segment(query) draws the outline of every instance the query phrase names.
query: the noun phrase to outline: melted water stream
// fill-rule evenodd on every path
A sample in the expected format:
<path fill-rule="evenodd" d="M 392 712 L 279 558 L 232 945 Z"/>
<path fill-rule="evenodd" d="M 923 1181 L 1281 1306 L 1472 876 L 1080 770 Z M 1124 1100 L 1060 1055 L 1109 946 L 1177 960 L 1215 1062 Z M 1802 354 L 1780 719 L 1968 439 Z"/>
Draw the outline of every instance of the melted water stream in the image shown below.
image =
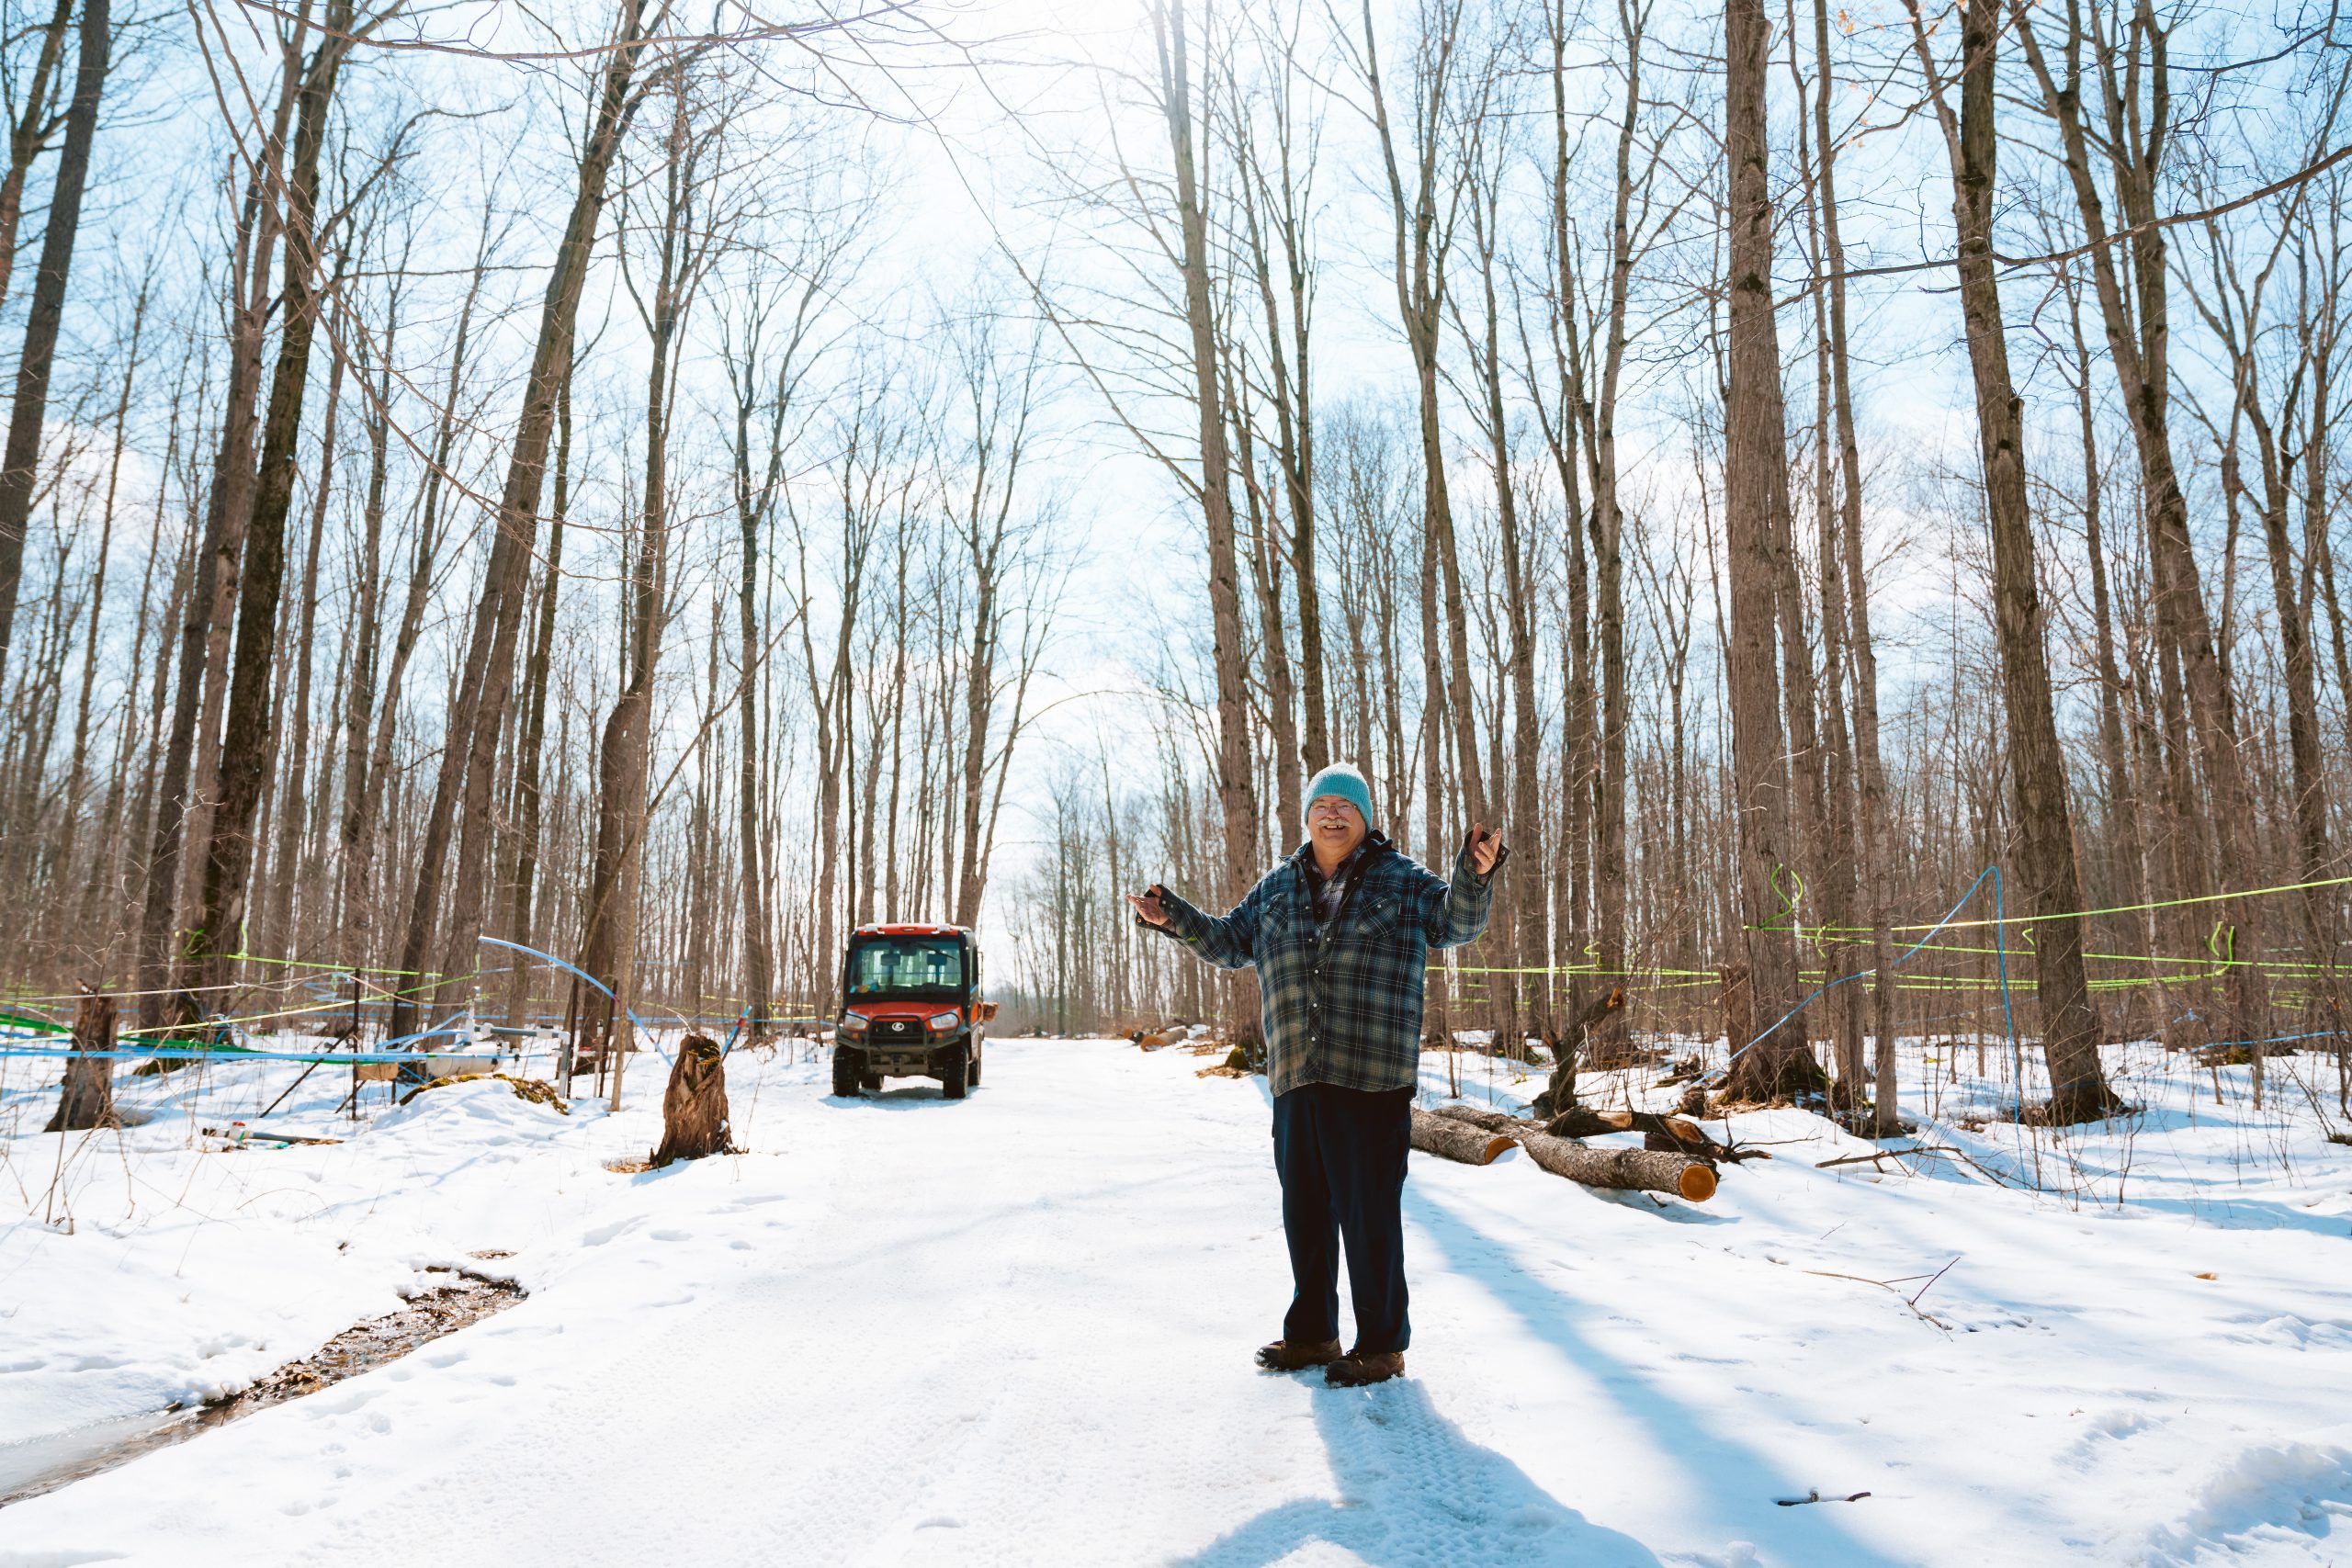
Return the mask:
<path fill-rule="evenodd" d="M 525 1293 L 512 1282 L 458 1273 L 453 1283 L 416 1297 L 400 1311 L 347 1328 L 311 1357 L 280 1368 L 235 1396 L 204 1406 L 140 1414 L 0 1448 L 0 1507 L 51 1492 L 245 1416 L 314 1393 L 396 1359 L 516 1303 Z"/>

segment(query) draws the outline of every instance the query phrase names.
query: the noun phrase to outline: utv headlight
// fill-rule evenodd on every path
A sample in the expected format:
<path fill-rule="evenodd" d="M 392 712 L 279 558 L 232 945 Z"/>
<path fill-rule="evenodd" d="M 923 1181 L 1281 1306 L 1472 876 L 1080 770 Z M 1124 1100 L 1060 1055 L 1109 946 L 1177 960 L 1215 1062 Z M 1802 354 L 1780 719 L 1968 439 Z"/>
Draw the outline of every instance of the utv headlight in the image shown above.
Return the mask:
<path fill-rule="evenodd" d="M 854 1033 L 864 1033 L 869 1026 L 870 1021 L 865 1015 L 853 1010 L 843 1013 L 840 1029 L 842 1032 Z"/>
<path fill-rule="evenodd" d="M 953 1010 L 932 1015 L 927 1021 L 931 1029 L 939 1032 L 946 1032 L 955 1030 L 961 1022 L 961 1015 Z"/>

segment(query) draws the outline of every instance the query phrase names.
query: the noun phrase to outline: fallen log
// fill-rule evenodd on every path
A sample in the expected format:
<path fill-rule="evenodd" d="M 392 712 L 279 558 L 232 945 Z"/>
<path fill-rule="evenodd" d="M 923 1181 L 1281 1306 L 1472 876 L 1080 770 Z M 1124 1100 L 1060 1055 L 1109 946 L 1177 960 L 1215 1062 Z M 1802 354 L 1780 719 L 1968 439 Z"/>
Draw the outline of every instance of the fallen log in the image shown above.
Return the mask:
<path fill-rule="evenodd" d="M 1713 1143 L 1689 1122 L 1645 1112 L 1601 1112 L 1580 1107 L 1552 1121 L 1552 1129 L 1570 1122 L 1595 1134 L 1645 1130 L 1653 1143 L 1644 1150 L 1591 1148 L 1542 1124 L 1486 1108 L 1456 1103 L 1441 1107 L 1432 1116 L 1521 1144 L 1544 1169 L 1596 1188 L 1673 1191 L 1693 1201 L 1702 1201 L 1715 1190 L 1714 1160 L 1740 1155 Z M 1657 1128 L 1669 1126 L 1687 1130 L 1695 1142 L 1686 1143 Z M 1421 1146 L 1418 1124 L 1416 1146 Z"/>
<path fill-rule="evenodd" d="M 1454 1119 L 1431 1114 L 1416 1109 L 1412 1112 L 1411 1146 L 1418 1150 L 1474 1166 L 1487 1166 L 1510 1146 L 1514 1140 L 1508 1135 L 1482 1131 Z"/>
<path fill-rule="evenodd" d="M 1487 1131 L 1516 1136 L 1527 1132 L 1543 1133 L 1557 1137 L 1579 1138 L 1641 1131 L 1672 1149 L 1686 1149 L 1702 1158 L 1719 1157 L 1724 1151 L 1693 1122 L 1680 1116 L 1622 1110 L 1605 1111 L 1577 1105 L 1544 1122 L 1514 1117 L 1498 1111 L 1458 1103 L 1440 1107 L 1434 1113 Z"/>
<path fill-rule="evenodd" d="M 1633 1130 L 1633 1122 L 1628 1112 L 1603 1112 L 1583 1105 L 1570 1105 L 1547 1120 L 1541 1130 L 1555 1137 L 1581 1138 Z"/>
<path fill-rule="evenodd" d="M 1648 1150 L 1595 1149 L 1567 1138 L 1530 1132 L 1517 1139 L 1535 1163 L 1547 1171 L 1585 1185 L 1614 1190 L 1670 1192 L 1694 1202 L 1706 1201 L 1716 1190 L 1715 1171 L 1707 1163 L 1680 1155 Z"/>
<path fill-rule="evenodd" d="M 1707 1160 L 1721 1157 L 1729 1151 L 1715 1143 L 1696 1123 L 1679 1115 L 1623 1110 L 1603 1111 L 1575 1105 L 1551 1119 L 1542 1130 L 1555 1136 L 1577 1138 L 1636 1131 L 1647 1134 L 1649 1147 L 1688 1151 Z"/>
<path fill-rule="evenodd" d="M 1498 1111 L 1455 1102 L 1439 1107 L 1432 1114 L 1462 1122 L 1483 1131 L 1514 1136 L 1521 1130 L 1541 1130 L 1540 1125 Z"/>

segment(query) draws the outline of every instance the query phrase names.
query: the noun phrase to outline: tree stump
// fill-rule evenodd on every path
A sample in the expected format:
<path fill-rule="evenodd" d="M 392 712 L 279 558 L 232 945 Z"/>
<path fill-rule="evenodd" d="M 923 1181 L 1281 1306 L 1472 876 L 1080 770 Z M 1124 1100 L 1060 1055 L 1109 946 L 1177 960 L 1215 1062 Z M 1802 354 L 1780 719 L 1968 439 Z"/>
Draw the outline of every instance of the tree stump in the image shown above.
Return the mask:
<path fill-rule="evenodd" d="M 672 1066 L 663 1099 L 664 1135 L 650 1160 L 652 1167 L 662 1168 L 674 1161 L 732 1152 L 723 1051 L 717 1042 L 702 1034 L 686 1036 Z"/>
<path fill-rule="evenodd" d="M 43 1131 L 60 1132 L 119 1126 L 112 1102 L 111 1077 L 114 1062 L 111 1055 L 78 1055 L 67 1058 L 59 1108 Z M 77 1053 L 112 1053 L 116 1047 L 118 1014 L 114 998 L 85 985 L 78 1005 L 71 1040 Z"/>

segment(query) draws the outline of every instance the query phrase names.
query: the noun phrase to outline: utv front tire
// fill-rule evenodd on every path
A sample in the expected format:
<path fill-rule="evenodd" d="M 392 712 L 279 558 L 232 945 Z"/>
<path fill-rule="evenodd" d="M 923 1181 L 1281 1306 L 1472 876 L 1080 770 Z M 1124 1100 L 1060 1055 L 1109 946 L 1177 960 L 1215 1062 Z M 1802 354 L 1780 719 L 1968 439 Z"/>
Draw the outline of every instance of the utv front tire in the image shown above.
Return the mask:
<path fill-rule="evenodd" d="M 967 1046 L 959 1045 L 944 1054 L 939 1075 L 942 1083 L 944 1098 L 958 1100 L 966 1097 L 970 1080 L 971 1063 Z"/>
<path fill-rule="evenodd" d="M 843 1048 L 837 1047 L 832 1063 L 832 1095 L 841 1098 L 852 1098 L 857 1094 L 860 1088 L 856 1059 Z"/>

